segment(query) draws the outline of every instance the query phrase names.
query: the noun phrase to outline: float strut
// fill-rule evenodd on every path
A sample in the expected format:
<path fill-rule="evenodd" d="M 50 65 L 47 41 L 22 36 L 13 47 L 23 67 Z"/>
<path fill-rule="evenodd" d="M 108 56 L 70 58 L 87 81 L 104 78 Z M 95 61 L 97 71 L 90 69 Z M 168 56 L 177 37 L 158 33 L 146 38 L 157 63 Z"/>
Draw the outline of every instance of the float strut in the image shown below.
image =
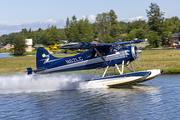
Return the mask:
<path fill-rule="evenodd" d="M 121 76 L 123 73 L 124 65 L 124 61 L 122 61 L 122 73 L 120 70 L 117 64 L 115 64 L 116 67 L 120 74 Z"/>
<path fill-rule="evenodd" d="M 104 77 L 106 73 L 108 68 L 110 67 L 108 66 L 107 66 L 102 76 L 102 79 Z"/>

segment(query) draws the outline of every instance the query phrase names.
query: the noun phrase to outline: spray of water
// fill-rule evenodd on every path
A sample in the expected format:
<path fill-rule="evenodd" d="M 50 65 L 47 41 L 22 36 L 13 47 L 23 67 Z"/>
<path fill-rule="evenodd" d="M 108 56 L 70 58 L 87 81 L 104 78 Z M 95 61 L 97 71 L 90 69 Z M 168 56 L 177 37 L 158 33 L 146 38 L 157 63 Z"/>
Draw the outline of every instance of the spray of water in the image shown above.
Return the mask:
<path fill-rule="evenodd" d="M 65 90 L 80 89 L 99 88 L 103 87 L 103 86 L 88 84 L 88 82 L 81 82 L 87 79 L 87 75 L 79 74 L 58 74 L 40 75 L 32 75 L 20 74 L 16 74 L 14 75 L 4 75 L 0 76 L 0 94 L 16 93 L 20 93 L 39 92 L 43 92 L 59 90 Z"/>

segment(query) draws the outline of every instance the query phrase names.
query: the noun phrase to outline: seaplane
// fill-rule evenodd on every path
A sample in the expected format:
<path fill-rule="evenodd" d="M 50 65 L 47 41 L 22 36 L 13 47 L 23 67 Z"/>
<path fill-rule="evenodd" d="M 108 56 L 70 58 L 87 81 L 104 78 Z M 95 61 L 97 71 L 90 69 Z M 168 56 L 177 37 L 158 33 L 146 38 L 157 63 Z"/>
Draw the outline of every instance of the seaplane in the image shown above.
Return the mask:
<path fill-rule="evenodd" d="M 131 41 L 122 42 L 108 43 L 96 43 L 80 42 L 76 42 L 68 43 L 58 48 L 61 49 L 85 49 L 86 51 L 80 53 L 70 57 L 59 58 L 55 57 L 42 47 L 37 48 L 36 61 L 36 70 L 32 70 L 32 68 L 27 68 L 28 75 L 32 74 L 46 74 L 60 72 L 64 72 L 82 70 L 96 69 L 94 74 L 92 78 L 88 80 L 84 80 L 89 84 L 93 84 L 102 85 L 110 87 L 117 86 L 121 86 L 135 84 L 143 82 L 154 78 L 161 74 L 164 71 L 161 69 L 156 69 L 148 70 L 137 72 L 135 72 L 133 67 L 131 63 L 139 58 L 139 56 L 142 51 L 143 50 L 139 50 L 136 46 L 131 44 L 131 43 L 135 44 L 143 42 L 143 40 L 135 40 Z M 109 76 L 106 76 L 106 72 L 110 67 L 114 67 L 114 71 L 118 71 L 118 76 L 117 74 Z M 103 74 L 99 77 L 98 78 L 94 77 L 98 69 L 103 69 Z M 123 74 L 124 68 L 126 68 L 131 72 L 129 73 Z M 118 67 L 121 66 L 121 69 Z"/>

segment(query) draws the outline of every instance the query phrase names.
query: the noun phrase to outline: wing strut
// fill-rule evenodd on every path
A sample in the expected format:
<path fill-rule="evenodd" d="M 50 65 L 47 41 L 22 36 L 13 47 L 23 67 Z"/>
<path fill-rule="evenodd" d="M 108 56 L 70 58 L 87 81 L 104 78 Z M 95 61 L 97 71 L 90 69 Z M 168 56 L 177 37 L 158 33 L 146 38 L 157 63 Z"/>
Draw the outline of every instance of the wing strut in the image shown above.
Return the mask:
<path fill-rule="evenodd" d="M 103 57 L 95 47 L 94 49 L 97 53 L 102 59 L 106 64 L 108 66 L 109 66 L 107 62 L 106 60 L 105 62 L 105 59 Z"/>

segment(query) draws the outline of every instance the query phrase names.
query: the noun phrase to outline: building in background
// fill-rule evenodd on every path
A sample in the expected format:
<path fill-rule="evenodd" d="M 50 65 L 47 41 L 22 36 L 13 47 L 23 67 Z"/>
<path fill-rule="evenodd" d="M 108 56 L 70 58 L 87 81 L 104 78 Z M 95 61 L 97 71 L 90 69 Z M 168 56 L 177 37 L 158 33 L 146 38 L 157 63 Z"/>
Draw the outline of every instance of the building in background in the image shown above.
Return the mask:
<path fill-rule="evenodd" d="M 169 42 L 170 46 L 177 47 L 179 47 L 180 45 L 180 33 L 175 33 L 173 34 L 172 34 L 170 39 Z"/>
<path fill-rule="evenodd" d="M 33 50 L 32 44 L 33 45 L 32 39 L 25 39 L 26 41 L 27 48 L 26 46 L 25 51 L 28 52 L 32 52 Z"/>
<path fill-rule="evenodd" d="M 7 49 L 5 50 L 9 50 L 13 47 L 12 46 L 11 44 L 7 44 L 5 48 Z"/>

